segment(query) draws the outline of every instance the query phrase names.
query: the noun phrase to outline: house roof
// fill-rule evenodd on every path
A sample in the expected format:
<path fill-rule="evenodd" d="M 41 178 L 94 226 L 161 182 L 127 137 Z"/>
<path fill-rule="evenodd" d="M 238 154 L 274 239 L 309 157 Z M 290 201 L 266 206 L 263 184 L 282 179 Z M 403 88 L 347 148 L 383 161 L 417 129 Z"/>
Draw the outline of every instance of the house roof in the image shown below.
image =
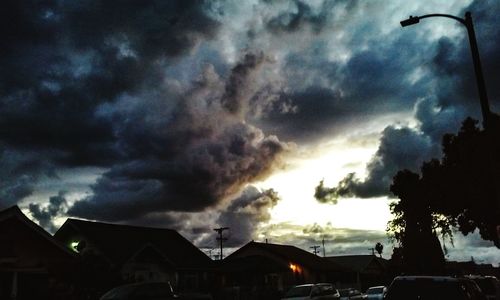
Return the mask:
<path fill-rule="evenodd" d="M 68 256 L 73 258 L 76 257 L 74 253 L 65 247 L 55 239 L 46 231 L 41 227 L 29 219 L 20 209 L 17 205 L 8 208 L 0 211 L 0 224 L 4 221 L 13 219 L 23 224 L 30 230 L 42 239 L 46 241 L 60 251 L 64 253 Z M 15 256 L 14 252 L 16 252 L 10 248 L 5 248 L 1 253 L 1 257 L 13 257 Z"/>
<path fill-rule="evenodd" d="M 280 257 L 289 262 L 298 264 L 309 268 L 313 270 L 334 271 L 343 271 L 346 269 L 334 262 L 327 261 L 323 258 L 304 250 L 294 246 L 266 243 L 262 243 L 251 241 L 226 258 L 229 259 L 236 257 L 250 247 L 255 247 L 262 250 Z"/>
<path fill-rule="evenodd" d="M 55 234 L 56 239 L 64 239 L 67 235 L 78 234 L 84 237 L 88 242 L 93 244 L 97 248 L 112 262 L 116 264 L 122 264 L 128 260 L 147 245 L 151 245 L 162 253 L 175 267 L 183 269 L 194 269 L 207 268 L 212 264 L 212 260 L 200 250 L 176 231 L 169 229 L 144 227 L 104 223 L 73 219 L 68 219 Z"/>
<path fill-rule="evenodd" d="M 229 259 L 224 259 L 220 270 L 228 272 L 249 272 L 256 273 L 260 272 L 269 273 L 278 272 L 289 271 L 289 265 L 281 263 L 268 257 L 256 255 L 252 255 L 248 256 Z"/>
<path fill-rule="evenodd" d="M 375 261 L 376 264 L 380 265 L 381 269 L 386 267 L 386 262 L 384 259 L 377 257 L 373 255 L 344 255 L 342 256 L 333 256 L 327 257 L 328 260 L 356 272 L 361 272 L 366 269 L 369 265 Z"/>

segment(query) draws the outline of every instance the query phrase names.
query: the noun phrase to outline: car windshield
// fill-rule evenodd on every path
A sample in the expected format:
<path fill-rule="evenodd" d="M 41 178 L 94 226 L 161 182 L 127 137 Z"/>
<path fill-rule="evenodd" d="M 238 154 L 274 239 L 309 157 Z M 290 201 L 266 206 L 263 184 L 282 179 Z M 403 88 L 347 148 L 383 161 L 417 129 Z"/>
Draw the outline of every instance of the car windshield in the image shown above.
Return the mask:
<path fill-rule="evenodd" d="M 467 299 L 464 293 L 465 287 L 458 282 L 442 281 L 438 281 L 423 279 L 419 279 L 415 280 L 402 280 L 394 281 L 389 290 L 385 299 L 390 300 L 408 300 L 413 299 L 428 300 L 430 299 L 435 300 L 446 299 L 463 300 Z"/>
<path fill-rule="evenodd" d="M 383 292 L 383 287 L 376 287 L 374 288 L 370 288 L 367 290 L 367 294 L 382 294 Z"/>
<path fill-rule="evenodd" d="M 311 290 L 311 286 L 296 286 L 289 290 L 286 295 L 287 298 L 296 297 L 301 297 L 310 295 Z"/>

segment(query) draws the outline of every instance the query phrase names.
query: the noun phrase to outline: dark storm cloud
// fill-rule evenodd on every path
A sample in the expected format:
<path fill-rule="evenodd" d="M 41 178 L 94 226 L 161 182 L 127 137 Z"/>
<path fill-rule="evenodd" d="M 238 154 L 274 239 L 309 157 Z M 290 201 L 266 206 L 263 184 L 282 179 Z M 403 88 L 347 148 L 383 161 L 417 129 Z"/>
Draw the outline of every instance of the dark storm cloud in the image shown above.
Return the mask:
<path fill-rule="evenodd" d="M 43 158 L 50 157 L 47 153 L 37 152 L 26 150 L 22 151 L 18 150 L 14 150 L 4 145 L 0 145 L 0 175 L 1 180 L 0 183 L 0 209 L 4 209 L 16 204 L 19 200 L 32 195 L 35 189 L 35 183 L 42 178 L 52 178 L 56 177 L 54 166 Z"/>
<path fill-rule="evenodd" d="M 12 205 L 35 192 L 35 183 L 45 176 L 54 176 L 60 166 L 109 166 L 129 155 L 125 149 L 121 149 L 115 129 L 120 120 L 115 120 L 102 113 L 102 104 L 113 103 L 118 95 L 135 92 L 140 88 L 159 83 L 162 79 L 159 60 L 190 51 L 201 39 L 213 36 L 218 24 L 203 14 L 202 3 L 195 1 L 142 2 L 128 1 L 113 3 L 106 1 L 5 1 L 0 14 L 0 138 L 7 150 L 3 151 L 2 160 L 8 160 L 8 171 L 3 174 L 0 186 L 1 207 Z"/>
<path fill-rule="evenodd" d="M 126 142 L 131 142 L 122 147 L 130 153 L 141 153 L 138 158 L 114 166 L 100 178 L 92 188 L 94 195 L 77 203 L 69 210 L 69 214 L 82 217 L 115 221 L 132 219 L 156 210 L 199 211 L 215 204 L 238 191 L 247 183 L 265 176 L 278 164 L 281 153 L 287 150 L 288 145 L 281 142 L 274 136 L 265 136 L 261 130 L 246 123 L 241 118 L 240 108 L 245 106 L 251 95 L 250 87 L 253 83 L 253 72 L 258 72 L 260 55 L 246 54 L 240 63 L 233 68 L 226 81 L 222 80 L 210 66 L 206 69 L 202 79 L 188 92 L 182 96 L 178 106 L 165 118 L 163 109 L 148 112 L 148 121 L 138 133 L 134 128 L 119 131 L 127 136 Z M 139 118 L 142 122 L 143 114 L 128 115 L 125 111 L 127 118 Z M 228 103 L 233 103 L 235 110 L 227 108 Z M 140 123 L 132 120 L 132 124 Z"/>
<path fill-rule="evenodd" d="M 63 214 L 67 208 L 67 201 L 65 197 L 66 193 L 67 192 L 61 191 L 58 194 L 49 198 L 49 203 L 47 207 L 43 207 L 37 203 L 29 203 L 29 210 L 32 215 L 39 224 L 44 228 L 53 234 L 57 229 L 57 228 L 53 222 L 53 218 Z"/>
<path fill-rule="evenodd" d="M 1 84 L 0 138 L 15 147 L 24 147 L 54 150 L 56 163 L 71 165 L 108 165 L 121 158 L 121 152 L 115 145 L 114 120 L 104 118 L 97 113 L 101 104 L 113 102 L 118 95 L 135 92 L 140 88 L 147 88 L 159 84 L 163 78 L 161 74 L 162 59 L 188 52 L 202 39 L 213 37 L 218 24 L 203 13 L 203 3 L 199 1 L 149 1 L 145 2 L 125 1 L 114 3 L 97 1 L 29 1 L 25 2 L 7 1 L 7 9 L 2 9 L 2 47 L 0 80 Z"/>
<path fill-rule="evenodd" d="M 325 188 L 320 186 L 316 197 L 321 202 L 330 202 L 335 203 L 339 197 L 351 197 L 355 196 L 365 198 L 389 195 L 389 187 L 392 182 L 392 178 L 397 171 L 404 168 L 414 170 L 418 170 L 422 162 L 432 157 L 438 153 L 436 145 L 433 144 L 429 137 L 412 129 L 404 127 L 398 128 L 390 126 L 383 131 L 379 147 L 373 158 L 367 165 L 368 176 L 363 180 L 356 178 L 355 174 L 351 173 L 341 180 L 337 186 L 333 188 Z M 322 193 L 323 189 L 327 189 Z"/>
<path fill-rule="evenodd" d="M 447 38 L 442 38 L 439 44 L 438 52 L 433 61 L 436 72 L 440 75 L 440 79 L 444 82 L 451 81 L 452 89 L 445 89 L 439 98 L 441 105 L 446 106 L 454 105 L 458 104 L 466 107 L 476 118 L 480 118 L 479 110 L 477 89 L 470 50 L 465 29 L 461 26 L 463 34 L 460 39 L 454 41 Z M 496 13 L 500 8 L 500 4 L 496 1 L 487 0 L 489 1 L 474 1 L 460 13 L 462 17 L 467 10 L 472 13 L 486 85 L 491 104 L 494 111 L 499 109 L 500 93 L 497 89 L 493 88 L 500 79 L 500 72 L 498 72 L 500 65 L 500 59 L 497 54 L 500 48 L 500 31 L 497 25 L 500 20 L 500 16 Z"/>
<path fill-rule="evenodd" d="M 213 228 L 224 227 L 229 227 L 229 231 L 224 231 L 224 236 L 228 240 L 224 243 L 229 247 L 239 247 L 255 238 L 258 232 L 259 224 L 267 222 L 271 219 L 270 210 L 278 203 L 279 199 L 278 194 L 272 190 L 259 190 L 253 186 L 249 186 L 242 191 L 236 198 L 229 200 L 226 206 L 216 211 L 193 213 L 185 212 L 151 212 L 136 219 L 129 219 L 125 223 L 146 226 L 169 228 L 177 230 L 187 238 L 201 247 L 212 247 L 217 244 L 216 239 L 217 235 Z"/>
<path fill-rule="evenodd" d="M 244 56 L 243 61 L 239 63 L 232 69 L 231 74 L 225 88 L 225 92 L 221 99 L 222 105 L 227 111 L 233 114 L 237 114 L 246 113 L 242 110 L 244 105 L 248 102 L 249 98 L 253 93 L 251 93 L 251 85 L 255 76 L 259 66 L 263 63 L 265 58 L 261 52 L 260 54 L 248 54 Z"/>
<path fill-rule="evenodd" d="M 408 35 L 396 35 L 396 37 L 382 44 L 380 40 L 367 40 L 368 46 L 363 50 L 352 47 L 352 57 L 345 63 L 331 61 L 326 57 L 329 51 L 324 44 L 311 45 L 305 53 L 292 53 L 288 55 L 283 73 L 288 75 L 290 84 L 280 95 L 281 102 L 275 102 L 261 119 L 263 128 L 291 140 L 304 141 L 312 141 L 323 138 L 327 135 L 338 135 L 359 122 L 379 115 L 411 110 L 416 99 L 423 96 L 422 91 L 431 88 L 433 78 L 424 76 L 413 81 L 409 78 L 415 67 L 415 61 L 426 52 L 426 45 Z M 280 105 L 285 101 L 293 110 L 284 111 Z M 401 51 L 401 45 L 405 45 L 405 50 Z"/>

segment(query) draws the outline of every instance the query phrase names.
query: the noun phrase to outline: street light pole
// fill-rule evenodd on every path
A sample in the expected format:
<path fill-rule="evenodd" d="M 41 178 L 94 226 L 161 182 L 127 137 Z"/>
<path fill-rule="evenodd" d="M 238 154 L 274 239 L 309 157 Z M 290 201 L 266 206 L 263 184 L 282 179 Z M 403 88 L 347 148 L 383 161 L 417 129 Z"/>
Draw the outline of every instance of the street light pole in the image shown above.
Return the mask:
<path fill-rule="evenodd" d="M 465 26 L 467 30 L 473 62 L 480 102 L 483 121 L 483 126 L 486 130 L 490 125 L 490 114 L 489 101 L 487 95 L 486 89 L 477 43 L 473 24 L 472 17 L 470 12 L 466 12 L 464 19 L 452 15 L 444 14 L 429 14 L 421 16 L 411 16 L 407 19 L 400 22 L 401 26 L 404 27 L 416 24 L 422 19 L 432 17 L 444 17 L 453 19 L 459 22 Z"/>
<path fill-rule="evenodd" d="M 486 129 L 490 124 L 490 112 L 489 103 L 486 90 L 485 82 L 482 70 L 478 48 L 471 13 L 466 11 L 465 18 L 465 24 L 467 29 L 469 40 L 470 46 L 474 67 L 478 89 L 481 108 L 483 119 L 483 125 Z"/>

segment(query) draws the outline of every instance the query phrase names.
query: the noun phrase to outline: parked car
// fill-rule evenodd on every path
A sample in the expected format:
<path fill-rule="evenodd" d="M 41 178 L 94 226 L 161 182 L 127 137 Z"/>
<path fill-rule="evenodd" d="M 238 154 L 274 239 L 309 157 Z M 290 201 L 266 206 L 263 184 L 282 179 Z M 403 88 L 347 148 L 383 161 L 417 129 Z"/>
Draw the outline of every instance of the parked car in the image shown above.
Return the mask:
<path fill-rule="evenodd" d="M 367 297 L 367 299 L 372 300 L 383 300 L 385 295 L 387 292 L 387 287 L 383 286 L 375 286 L 367 289 L 366 293 Z"/>
<path fill-rule="evenodd" d="M 398 276 L 393 281 L 389 287 L 386 295 L 385 300 L 398 300 L 427 299 L 474 300 L 486 300 L 485 296 L 475 282 L 466 278 L 458 278 L 446 276 Z"/>
<path fill-rule="evenodd" d="M 327 283 L 320 283 L 316 284 L 307 284 L 295 286 L 293 287 L 287 292 L 282 300 L 307 300 L 311 299 L 318 300 L 328 300 L 332 299 L 339 300 L 340 298 L 339 293 L 333 284 Z"/>
<path fill-rule="evenodd" d="M 129 284 L 116 287 L 105 293 L 99 300 L 169 300 L 173 299 L 180 300 L 212 300 L 211 295 L 204 293 L 187 293 L 175 294 L 169 282 L 144 282 L 140 283 Z"/>
<path fill-rule="evenodd" d="M 352 288 L 346 288 L 348 289 L 343 289 L 339 290 L 340 296 L 340 300 L 356 300 L 367 299 L 367 297 L 366 295 L 361 293 L 359 290 Z"/>
<path fill-rule="evenodd" d="M 488 300 L 500 300 L 500 282 L 496 277 L 492 276 L 486 276 L 468 275 L 470 276 L 466 276 L 466 278 L 472 279 L 480 288 L 485 295 Z"/>

